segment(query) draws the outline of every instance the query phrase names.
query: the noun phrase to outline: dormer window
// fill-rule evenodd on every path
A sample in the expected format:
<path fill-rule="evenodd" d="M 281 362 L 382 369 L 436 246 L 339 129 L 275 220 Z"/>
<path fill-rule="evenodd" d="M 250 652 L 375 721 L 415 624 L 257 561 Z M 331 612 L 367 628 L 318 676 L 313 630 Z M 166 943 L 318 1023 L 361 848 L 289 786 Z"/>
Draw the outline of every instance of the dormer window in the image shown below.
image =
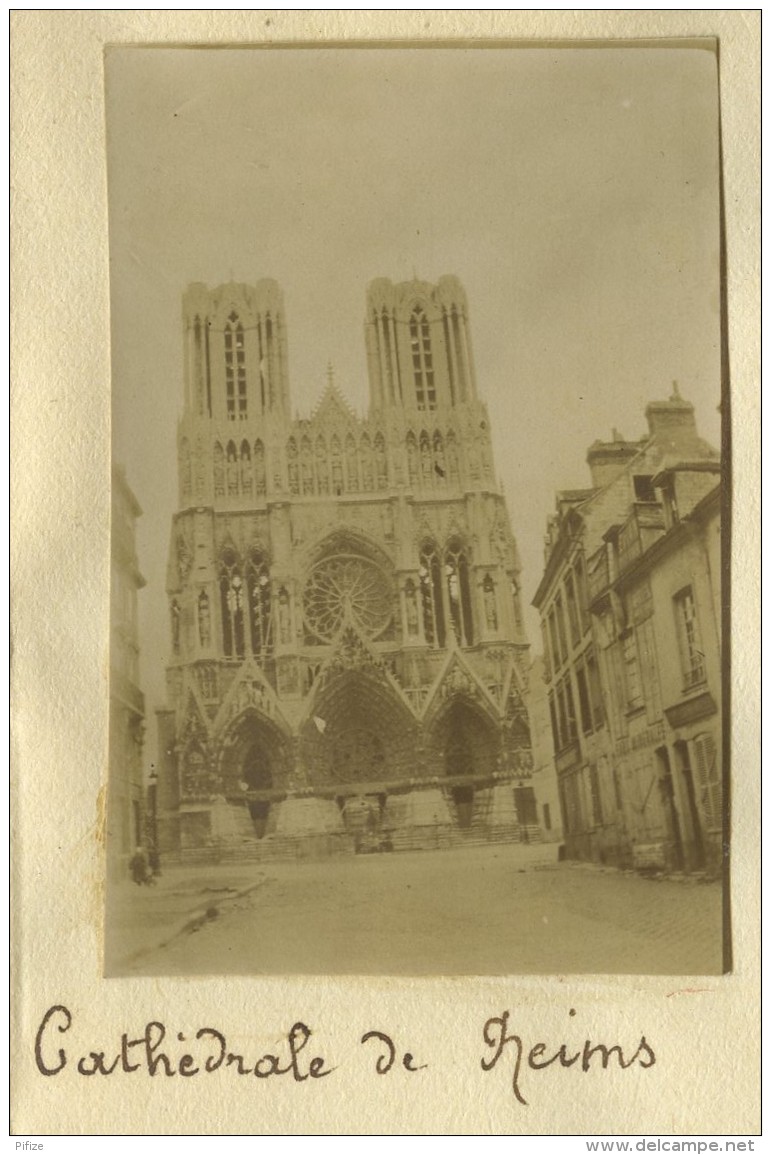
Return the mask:
<path fill-rule="evenodd" d="M 637 475 L 633 478 L 635 498 L 636 502 L 647 502 L 652 503 L 656 501 L 656 495 L 653 483 L 652 475 Z"/>

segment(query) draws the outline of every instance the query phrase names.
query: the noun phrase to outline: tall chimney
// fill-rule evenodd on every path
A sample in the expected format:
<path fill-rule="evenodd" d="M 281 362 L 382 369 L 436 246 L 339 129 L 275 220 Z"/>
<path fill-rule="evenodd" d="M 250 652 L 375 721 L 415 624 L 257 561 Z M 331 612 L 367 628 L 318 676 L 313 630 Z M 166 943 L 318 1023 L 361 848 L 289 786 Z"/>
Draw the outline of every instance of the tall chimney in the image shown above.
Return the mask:
<path fill-rule="evenodd" d="M 681 397 L 677 383 L 673 380 L 673 393 L 667 401 L 656 401 L 649 403 L 645 411 L 651 436 L 662 434 L 676 436 L 683 433 L 696 435 L 696 428 L 693 405 Z"/>
<path fill-rule="evenodd" d="M 614 440 L 609 442 L 595 441 L 589 448 L 586 459 L 590 469 L 593 488 L 601 488 L 608 484 L 622 472 L 629 460 L 635 456 L 640 450 L 640 442 L 625 442 L 614 429 Z"/>

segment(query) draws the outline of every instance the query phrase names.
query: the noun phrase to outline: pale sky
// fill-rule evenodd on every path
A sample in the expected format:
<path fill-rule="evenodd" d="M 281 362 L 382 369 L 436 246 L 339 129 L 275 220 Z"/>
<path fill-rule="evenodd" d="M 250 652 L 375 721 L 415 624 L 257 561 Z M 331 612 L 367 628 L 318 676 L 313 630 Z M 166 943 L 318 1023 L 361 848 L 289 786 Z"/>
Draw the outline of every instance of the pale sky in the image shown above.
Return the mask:
<path fill-rule="evenodd" d="M 558 489 L 588 486 L 587 447 L 616 427 L 629 439 L 645 433 L 644 405 L 671 393 L 673 379 L 695 407 L 700 434 L 720 446 L 719 235 L 716 62 L 704 49 L 603 49 L 195 50 L 110 49 L 106 65 L 112 324 L 114 450 L 144 511 L 138 529 L 139 562 L 149 584 L 140 595 L 141 669 L 149 714 L 163 703 L 168 622 L 165 576 L 171 517 L 176 501 L 176 421 L 182 406 L 181 296 L 189 282 L 277 280 L 284 290 L 292 408 L 307 414 L 322 390 L 329 360 L 342 393 L 362 412 L 368 397 L 363 327 L 366 283 L 375 278 L 459 276 L 467 292 L 478 388 L 490 411 L 495 455 L 520 553 L 524 599 L 529 604 L 543 569 L 543 532 Z M 533 650 L 540 649 L 535 610 L 526 617 Z"/>

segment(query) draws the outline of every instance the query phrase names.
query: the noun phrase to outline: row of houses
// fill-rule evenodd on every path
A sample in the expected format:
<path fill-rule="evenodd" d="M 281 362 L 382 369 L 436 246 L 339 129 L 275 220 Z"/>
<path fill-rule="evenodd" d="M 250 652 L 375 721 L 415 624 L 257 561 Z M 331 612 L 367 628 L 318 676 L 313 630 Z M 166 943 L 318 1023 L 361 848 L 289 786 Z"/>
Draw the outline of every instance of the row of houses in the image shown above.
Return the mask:
<path fill-rule="evenodd" d="M 680 396 L 676 386 L 670 399 L 647 406 L 648 434 L 637 441 L 596 441 L 589 449 L 590 488 L 560 492 L 547 528 L 544 571 L 533 602 L 541 617 L 543 656 L 532 669 L 530 707 L 537 793 L 544 836 L 563 840 L 565 857 L 646 870 L 717 872 L 722 861 L 725 807 L 723 790 L 721 536 L 721 468 L 718 453 L 698 436 L 692 405 Z"/>

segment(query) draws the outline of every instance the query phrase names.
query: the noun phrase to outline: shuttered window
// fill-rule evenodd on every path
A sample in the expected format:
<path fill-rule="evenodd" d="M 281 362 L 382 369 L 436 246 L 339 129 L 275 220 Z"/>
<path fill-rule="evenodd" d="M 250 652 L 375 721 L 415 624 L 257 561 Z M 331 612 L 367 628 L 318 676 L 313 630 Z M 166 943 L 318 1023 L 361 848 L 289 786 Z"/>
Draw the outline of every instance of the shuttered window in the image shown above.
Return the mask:
<path fill-rule="evenodd" d="M 709 829 L 718 829 L 722 827 L 723 802 L 721 774 L 716 743 L 712 733 L 704 733 L 696 737 L 693 742 L 693 749 L 696 780 L 704 815 Z"/>

